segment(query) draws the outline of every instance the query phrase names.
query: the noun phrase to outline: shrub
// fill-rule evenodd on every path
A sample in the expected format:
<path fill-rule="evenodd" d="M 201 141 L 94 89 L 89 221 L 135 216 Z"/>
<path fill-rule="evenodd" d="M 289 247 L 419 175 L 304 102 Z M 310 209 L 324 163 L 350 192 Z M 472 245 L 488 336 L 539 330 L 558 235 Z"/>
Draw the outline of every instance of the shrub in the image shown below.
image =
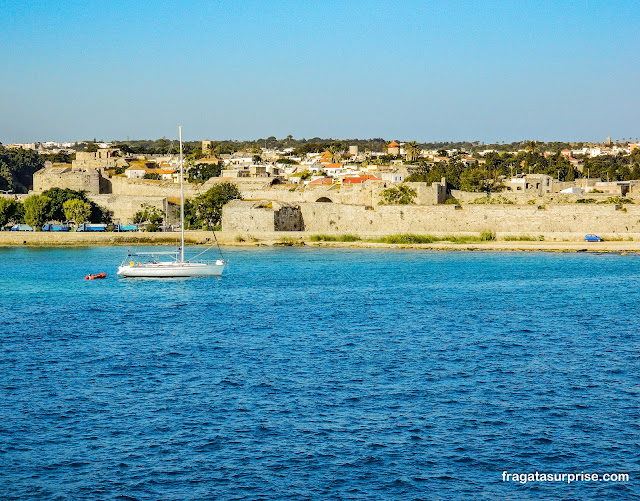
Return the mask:
<path fill-rule="evenodd" d="M 625 197 L 617 196 L 612 196 L 614 197 L 609 197 L 605 200 L 599 203 L 608 204 L 631 204 L 635 203 L 632 200 Z"/>
<path fill-rule="evenodd" d="M 336 235 L 319 234 L 310 236 L 310 240 L 315 242 L 326 241 L 349 242 L 353 242 L 361 240 L 358 235 L 350 234 Z"/>
<path fill-rule="evenodd" d="M 485 230 L 480 233 L 480 240 L 483 241 L 495 241 L 496 239 L 496 235 L 494 231 L 490 230 Z"/>
<path fill-rule="evenodd" d="M 293 165 L 299 165 L 299 162 L 296 161 L 290 158 L 284 157 L 277 160 L 276 159 L 276 163 L 282 164 Z"/>
<path fill-rule="evenodd" d="M 493 197 L 481 197 L 477 198 L 470 203 L 474 204 L 488 204 L 512 205 L 516 203 L 501 195 Z"/>
<path fill-rule="evenodd" d="M 400 186 L 384 189 L 381 193 L 381 200 L 378 205 L 401 205 L 414 204 L 417 194 L 416 190 L 406 185 L 400 185 Z"/>
<path fill-rule="evenodd" d="M 304 242 L 298 239 L 289 237 L 283 237 L 278 240 L 278 243 L 275 245 L 292 246 L 296 245 L 301 246 L 305 246 Z"/>
<path fill-rule="evenodd" d="M 417 244 L 432 243 L 438 240 L 437 238 L 431 235 L 403 234 L 396 235 L 392 235 L 374 240 L 379 243 L 400 244 Z"/>
<path fill-rule="evenodd" d="M 504 237 L 505 242 L 506 241 L 534 241 L 537 239 L 536 238 L 529 235 L 521 235 L 517 236 L 513 235 L 509 235 Z"/>

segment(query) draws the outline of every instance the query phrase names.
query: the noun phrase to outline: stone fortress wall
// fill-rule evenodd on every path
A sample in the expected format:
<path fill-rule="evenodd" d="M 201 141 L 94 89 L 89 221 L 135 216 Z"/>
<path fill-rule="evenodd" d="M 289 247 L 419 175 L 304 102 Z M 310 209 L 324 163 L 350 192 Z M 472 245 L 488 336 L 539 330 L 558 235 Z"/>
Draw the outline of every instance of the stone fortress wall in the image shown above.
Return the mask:
<path fill-rule="evenodd" d="M 532 205 L 465 205 L 459 208 L 453 205 L 423 206 L 410 205 L 400 206 L 364 206 L 321 203 L 302 203 L 297 206 L 301 215 L 305 231 L 323 233 L 352 233 L 364 235 L 376 235 L 404 233 L 434 234 L 453 233 L 478 233 L 483 231 L 534 236 L 552 234 L 582 236 L 590 232 L 611 237 L 624 237 L 630 234 L 640 234 L 640 206 L 626 205 L 623 211 L 613 204 L 600 205 L 580 204 L 547 206 L 540 209 Z M 274 212 L 282 207 L 278 204 L 266 205 L 249 201 L 233 201 L 224 207 L 222 225 L 224 231 L 247 232 L 274 231 Z"/>
<path fill-rule="evenodd" d="M 603 202 L 611 197 L 616 196 L 610 193 L 586 193 L 580 194 L 548 193 L 543 195 L 527 192 L 522 193 L 510 192 L 500 192 L 491 194 L 490 198 L 496 198 L 505 199 L 519 205 L 570 204 L 576 203 L 579 199 L 593 199 L 596 203 Z M 451 196 L 462 204 L 473 204 L 488 198 L 484 193 L 471 192 L 466 192 L 458 190 L 451 190 Z M 624 197 L 631 200 L 635 203 L 640 203 L 640 193 L 627 193 Z"/>
<path fill-rule="evenodd" d="M 176 213 L 175 206 L 168 203 L 166 197 L 144 197 L 126 196 L 106 195 L 108 194 L 94 195 L 92 194 L 87 197 L 95 203 L 113 212 L 113 219 L 118 222 L 125 223 L 132 223 L 135 213 L 139 211 L 143 205 L 147 205 L 158 208 L 162 213 L 167 215 L 168 223 L 173 225 L 176 221 Z"/>
<path fill-rule="evenodd" d="M 67 188 L 79 191 L 85 191 L 91 194 L 101 194 L 101 188 L 104 184 L 103 178 L 98 170 L 94 168 L 72 168 L 68 167 L 47 167 L 36 172 L 33 176 L 33 193 L 39 194 L 53 187 Z"/>
<path fill-rule="evenodd" d="M 223 214 L 223 230 L 244 232 L 279 231 L 345 232 L 366 234 L 474 232 L 489 230 L 499 233 L 530 234 L 568 233 L 572 234 L 599 233 L 619 236 L 628 233 L 640 233 L 640 205 L 586 204 L 574 203 L 579 199 L 590 198 L 603 202 L 612 195 L 591 193 L 582 195 L 554 194 L 538 196 L 527 193 L 506 192 L 492 195 L 514 201 L 515 205 L 478 205 L 471 203 L 486 198 L 480 193 L 451 192 L 463 206 L 443 205 L 447 197 L 444 184 L 406 183 L 417 191 L 416 205 L 394 206 L 380 206 L 381 193 L 388 185 L 378 182 L 340 186 L 271 184 L 269 179 L 234 179 L 214 178 L 201 185 L 185 184 L 185 197 L 192 198 L 205 192 L 217 182 L 232 181 L 238 185 L 244 201 L 235 201 L 225 207 Z M 67 167 L 46 167 L 34 175 L 34 194 L 53 187 L 63 187 L 87 191 L 95 202 L 113 211 L 115 218 L 124 222 L 130 220 L 145 202 L 164 210 L 180 199 L 180 186 L 170 181 L 134 180 L 123 177 L 106 178 L 99 169 L 88 167 L 71 168 Z M 632 193 L 626 196 L 640 204 L 640 194 Z"/>

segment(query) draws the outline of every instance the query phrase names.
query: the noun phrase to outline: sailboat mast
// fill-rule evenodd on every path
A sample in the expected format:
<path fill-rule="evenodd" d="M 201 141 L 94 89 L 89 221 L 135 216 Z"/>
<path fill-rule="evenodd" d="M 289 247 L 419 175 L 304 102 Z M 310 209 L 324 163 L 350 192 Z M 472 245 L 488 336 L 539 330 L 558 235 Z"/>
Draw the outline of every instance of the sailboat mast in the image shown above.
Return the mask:
<path fill-rule="evenodd" d="M 183 175 L 183 155 L 182 132 L 182 126 L 177 127 L 179 131 L 180 153 L 180 178 L 181 200 L 180 220 L 181 232 L 180 260 L 180 262 L 184 262 L 184 247 L 185 243 L 184 236 L 184 198 Z"/>

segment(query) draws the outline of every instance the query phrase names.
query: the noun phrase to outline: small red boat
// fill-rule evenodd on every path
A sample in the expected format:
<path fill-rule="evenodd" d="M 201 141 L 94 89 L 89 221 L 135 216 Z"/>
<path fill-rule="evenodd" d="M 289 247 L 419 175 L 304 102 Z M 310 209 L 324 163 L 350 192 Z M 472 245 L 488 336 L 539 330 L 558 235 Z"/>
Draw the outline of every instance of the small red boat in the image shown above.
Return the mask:
<path fill-rule="evenodd" d="M 96 274 L 90 274 L 85 277 L 85 281 L 86 280 L 103 279 L 107 277 L 107 274 L 105 273 L 100 273 Z"/>

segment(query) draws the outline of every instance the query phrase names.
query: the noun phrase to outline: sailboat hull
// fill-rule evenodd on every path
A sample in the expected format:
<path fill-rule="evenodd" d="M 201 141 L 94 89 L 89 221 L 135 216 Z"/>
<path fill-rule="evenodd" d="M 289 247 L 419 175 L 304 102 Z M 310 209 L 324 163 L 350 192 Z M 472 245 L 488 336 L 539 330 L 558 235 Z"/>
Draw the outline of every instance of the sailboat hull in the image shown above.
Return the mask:
<path fill-rule="evenodd" d="M 181 235 L 180 246 L 176 252 L 149 252 L 129 254 L 128 258 L 144 255 L 157 256 L 161 254 L 171 254 L 175 256 L 173 261 L 159 261 L 154 258 L 147 262 L 142 262 L 126 261 L 118 268 L 117 275 L 123 277 L 157 278 L 204 277 L 219 276 L 223 273 L 226 263 L 223 259 L 212 262 L 201 261 L 193 262 L 184 260 L 185 237 L 184 216 L 184 166 L 183 157 L 182 126 L 178 127 L 180 146 L 180 219 Z M 198 255 L 204 254 L 205 250 Z"/>
<path fill-rule="evenodd" d="M 223 273 L 225 266 L 224 261 L 220 261 L 211 264 L 207 263 L 173 262 L 143 263 L 139 263 L 132 265 L 123 265 L 118 268 L 117 275 L 124 277 L 170 278 L 183 277 L 200 277 L 219 276 Z"/>

